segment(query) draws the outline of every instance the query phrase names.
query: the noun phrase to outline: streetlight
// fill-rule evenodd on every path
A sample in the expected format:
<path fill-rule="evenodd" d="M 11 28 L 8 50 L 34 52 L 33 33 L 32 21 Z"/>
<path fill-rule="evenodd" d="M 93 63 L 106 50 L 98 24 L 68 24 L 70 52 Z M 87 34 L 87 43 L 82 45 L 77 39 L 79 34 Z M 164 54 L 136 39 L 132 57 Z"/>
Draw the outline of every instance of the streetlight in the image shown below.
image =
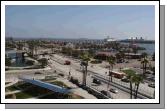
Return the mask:
<path fill-rule="evenodd" d="M 70 63 L 69 74 L 69 80 L 71 76 L 71 65 Z"/>

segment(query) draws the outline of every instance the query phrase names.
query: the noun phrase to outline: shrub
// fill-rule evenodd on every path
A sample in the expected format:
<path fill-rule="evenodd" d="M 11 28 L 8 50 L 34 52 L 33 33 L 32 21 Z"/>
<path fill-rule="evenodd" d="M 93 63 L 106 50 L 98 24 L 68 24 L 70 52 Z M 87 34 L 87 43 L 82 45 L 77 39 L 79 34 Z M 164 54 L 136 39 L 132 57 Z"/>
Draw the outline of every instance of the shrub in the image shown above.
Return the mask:
<path fill-rule="evenodd" d="M 25 63 L 28 65 L 33 65 L 34 63 L 34 61 L 32 60 L 27 60 Z"/>

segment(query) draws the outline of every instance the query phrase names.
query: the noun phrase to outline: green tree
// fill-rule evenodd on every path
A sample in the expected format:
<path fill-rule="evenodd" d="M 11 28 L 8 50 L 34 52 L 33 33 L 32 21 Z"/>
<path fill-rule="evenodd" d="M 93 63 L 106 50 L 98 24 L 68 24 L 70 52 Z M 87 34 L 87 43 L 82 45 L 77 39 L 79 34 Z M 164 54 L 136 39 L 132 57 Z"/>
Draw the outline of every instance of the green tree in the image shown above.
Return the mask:
<path fill-rule="evenodd" d="M 109 71 L 110 80 L 112 83 L 112 73 L 113 67 L 115 64 L 115 59 L 116 61 L 115 57 L 111 56 L 111 58 L 110 56 L 108 60 L 109 66 L 110 64 Z"/>
<path fill-rule="evenodd" d="M 137 99 L 137 96 L 140 83 L 143 81 L 143 77 L 141 75 L 137 74 L 136 73 L 133 77 L 133 81 L 135 84 L 135 88 L 134 92 L 135 90 L 134 98 Z"/>
<path fill-rule="evenodd" d="M 145 52 L 144 51 L 141 55 L 143 59 L 144 58 L 148 56 L 149 55 Z"/>
<path fill-rule="evenodd" d="M 7 58 L 6 56 L 5 61 L 5 66 L 11 66 L 11 58 Z"/>
<path fill-rule="evenodd" d="M 34 56 L 34 52 L 36 45 L 34 41 L 28 41 L 27 43 L 30 51 L 30 55 L 33 57 Z"/>
<path fill-rule="evenodd" d="M 27 60 L 25 63 L 28 65 L 33 65 L 34 63 L 34 61 L 32 60 Z"/>
<path fill-rule="evenodd" d="M 147 57 L 143 57 L 145 58 L 142 58 L 141 62 L 143 70 L 143 77 L 145 77 L 145 75 L 147 68 L 147 64 L 149 63 L 149 59 L 148 61 Z"/>
<path fill-rule="evenodd" d="M 132 85 L 134 81 L 133 80 L 134 75 L 135 77 L 136 72 L 132 70 L 128 69 L 129 70 L 123 70 L 124 74 L 125 72 L 128 80 L 129 78 L 130 83 L 129 81 L 130 85 L 129 83 L 130 87 L 130 97 L 132 100 L 133 93 L 133 89 Z"/>
<path fill-rule="evenodd" d="M 22 42 L 21 44 L 20 40 L 17 44 L 18 50 L 22 50 L 23 46 L 24 46 Z"/>
<path fill-rule="evenodd" d="M 88 63 L 90 60 L 90 55 L 87 53 L 85 53 L 82 55 L 81 56 L 82 61 L 81 66 L 85 67 L 84 68 L 83 73 L 83 85 L 87 86 L 86 85 L 87 72 L 87 69 Z"/>
<path fill-rule="evenodd" d="M 44 67 L 48 64 L 48 60 L 46 58 L 42 58 L 38 60 L 42 67 Z"/>

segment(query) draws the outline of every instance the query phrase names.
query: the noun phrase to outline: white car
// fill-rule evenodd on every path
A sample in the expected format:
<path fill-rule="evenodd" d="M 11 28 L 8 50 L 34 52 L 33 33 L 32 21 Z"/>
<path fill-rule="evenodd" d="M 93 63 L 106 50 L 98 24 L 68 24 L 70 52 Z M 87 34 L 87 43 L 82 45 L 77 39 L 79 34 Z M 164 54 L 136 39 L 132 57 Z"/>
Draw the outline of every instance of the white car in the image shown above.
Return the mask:
<path fill-rule="evenodd" d="M 118 90 L 111 88 L 109 91 L 113 93 L 118 93 Z"/>

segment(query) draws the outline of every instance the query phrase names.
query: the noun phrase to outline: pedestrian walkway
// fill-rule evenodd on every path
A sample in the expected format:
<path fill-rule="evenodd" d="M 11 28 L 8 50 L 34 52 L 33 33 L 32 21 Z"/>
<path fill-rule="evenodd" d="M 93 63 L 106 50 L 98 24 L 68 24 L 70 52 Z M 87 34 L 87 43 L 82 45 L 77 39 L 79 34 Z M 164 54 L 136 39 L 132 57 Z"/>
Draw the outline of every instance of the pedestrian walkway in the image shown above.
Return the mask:
<path fill-rule="evenodd" d="M 5 95 L 8 95 L 18 93 L 23 91 L 21 90 L 15 90 L 17 91 L 13 91 L 5 92 Z"/>
<path fill-rule="evenodd" d="M 61 78 L 56 79 L 59 80 L 66 84 L 70 87 L 72 87 L 72 88 L 71 92 L 75 94 L 79 95 L 85 98 L 86 99 L 98 99 L 96 97 L 90 94 L 86 91 L 80 88 L 74 84 L 65 79 Z"/>

